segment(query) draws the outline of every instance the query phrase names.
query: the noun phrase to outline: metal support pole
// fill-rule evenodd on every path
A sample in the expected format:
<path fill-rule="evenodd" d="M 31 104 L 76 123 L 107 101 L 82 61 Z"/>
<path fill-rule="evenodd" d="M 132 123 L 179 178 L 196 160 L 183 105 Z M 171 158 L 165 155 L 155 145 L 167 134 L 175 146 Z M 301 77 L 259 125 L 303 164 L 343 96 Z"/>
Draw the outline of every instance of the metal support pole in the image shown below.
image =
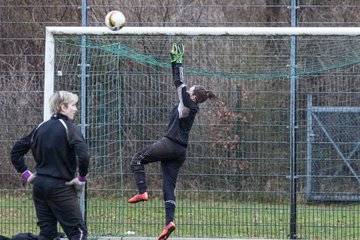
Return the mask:
<path fill-rule="evenodd" d="M 86 61 L 87 57 L 86 48 L 87 40 L 85 35 L 83 35 L 81 39 L 82 44 L 81 51 L 81 129 L 82 133 L 86 139 L 86 93 L 87 67 L 87 63 Z M 80 199 L 81 209 L 85 223 L 86 221 L 86 216 L 87 200 L 86 202 L 87 196 L 86 197 L 87 191 L 87 185 L 85 185 L 85 190 L 81 195 Z M 87 7 L 87 0 L 82 0 L 82 4 L 81 9 L 82 17 L 81 26 L 85 27 L 86 26 L 88 25 Z"/>
<path fill-rule="evenodd" d="M 296 239 L 296 232 L 297 210 L 297 200 L 296 202 L 297 194 L 297 189 L 296 156 L 296 132 L 297 128 L 296 115 L 296 105 L 297 83 L 296 69 L 297 65 L 296 57 L 297 49 L 297 36 L 291 36 L 291 40 L 290 69 L 291 73 L 290 94 L 290 121 L 289 125 L 290 135 L 290 192 L 291 196 L 290 211 L 290 239 Z M 291 0 L 291 27 L 297 27 L 297 10 L 298 6 L 297 4 L 297 0 Z"/>

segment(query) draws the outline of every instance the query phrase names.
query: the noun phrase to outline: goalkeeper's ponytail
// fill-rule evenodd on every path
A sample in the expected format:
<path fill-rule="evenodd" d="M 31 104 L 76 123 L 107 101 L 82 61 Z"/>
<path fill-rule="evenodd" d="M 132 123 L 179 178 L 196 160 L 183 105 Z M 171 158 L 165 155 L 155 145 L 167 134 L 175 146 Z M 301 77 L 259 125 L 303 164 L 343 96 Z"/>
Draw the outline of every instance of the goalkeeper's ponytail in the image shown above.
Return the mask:
<path fill-rule="evenodd" d="M 212 91 L 208 90 L 201 86 L 197 85 L 195 85 L 194 91 L 193 95 L 194 94 L 196 98 L 196 103 L 202 103 L 206 101 L 208 99 L 213 100 L 211 101 L 221 102 L 220 100 Z"/>

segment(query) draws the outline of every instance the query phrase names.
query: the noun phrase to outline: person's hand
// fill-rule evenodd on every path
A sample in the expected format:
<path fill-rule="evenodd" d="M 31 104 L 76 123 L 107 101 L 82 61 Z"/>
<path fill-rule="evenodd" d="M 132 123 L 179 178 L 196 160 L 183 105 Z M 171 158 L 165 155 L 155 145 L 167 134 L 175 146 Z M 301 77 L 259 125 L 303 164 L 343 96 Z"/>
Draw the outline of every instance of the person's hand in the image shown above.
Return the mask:
<path fill-rule="evenodd" d="M 86 184 L 86 176 L 84 177 L 79 176 L 73 179 L 69 182 L 64 183 L 69 186 L 74 186 L 77 192 L 79 193 L 83 192 L 85 184 Z"/>
<path fill-rule="evenodd" d="M 183 61 L 184 48 L 183 44 L 180 43 L 180 44 L 173 43 L 172 47 L 170 51 L 170 62 L 182 63 Z"/>
<path fill-rule="evenodd" d="M 33 183 L 34 179 L 35 181 L 36 173 L 32 173 L 31 171 L 27 170 L 22 173 L 22 178 L 28 183 Z"/>

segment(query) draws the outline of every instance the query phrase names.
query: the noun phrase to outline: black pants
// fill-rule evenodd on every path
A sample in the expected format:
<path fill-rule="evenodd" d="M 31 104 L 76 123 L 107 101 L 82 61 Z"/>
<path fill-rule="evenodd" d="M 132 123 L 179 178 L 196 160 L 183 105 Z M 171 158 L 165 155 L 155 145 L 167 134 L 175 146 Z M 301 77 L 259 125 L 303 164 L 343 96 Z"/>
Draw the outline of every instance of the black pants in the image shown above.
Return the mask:
<path fill-rule="evenodd" d="M 33 188 L 33 198 L 36 210 L 38 220 L 37 224 L 40 229 L 39 240 L 52 240 L 58 236 L 57 223 L 59 222 L 63 229 L 69 240 L 76 240 L 87 239 L 87 230 L 81 212 L 75 188 L 72 186 L 66 186 L 64 180 L 43 176 L 36 176 Z"/>
<path fill-rule="evenodd" d="M 144 165 L 151 163 L 160 161 L 161 163 L 163 178 L 163 189 L 166 213 L 166 224 L 167 224 L 174 219 L 175 206 L 176 204 L 175 191 L 178 173 L 180 168 L 185 160 L 186 156 L 186 147 L 182 145 L 178 144 L 167 138 L 163 137 L 163 138 L 139 152 L 135 154 L 131 161 L 131 168 L 134 174 L 139 193 L 144 193 L 147 189 Z"/>

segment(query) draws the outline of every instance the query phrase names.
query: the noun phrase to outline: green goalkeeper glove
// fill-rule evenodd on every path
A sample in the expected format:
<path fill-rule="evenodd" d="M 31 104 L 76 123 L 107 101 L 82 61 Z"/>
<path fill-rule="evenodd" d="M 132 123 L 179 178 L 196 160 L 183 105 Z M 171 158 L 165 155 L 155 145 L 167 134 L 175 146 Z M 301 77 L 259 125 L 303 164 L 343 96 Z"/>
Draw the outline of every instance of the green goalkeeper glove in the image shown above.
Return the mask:
<path fill-rule="evenodd" d="M 183 61 L 184 48 L 183 44 L 179 44 L 173 43 L 172 47 L 170 51 L 170 61 L 173 62 L 180 63 L 180 65 Z"/>

